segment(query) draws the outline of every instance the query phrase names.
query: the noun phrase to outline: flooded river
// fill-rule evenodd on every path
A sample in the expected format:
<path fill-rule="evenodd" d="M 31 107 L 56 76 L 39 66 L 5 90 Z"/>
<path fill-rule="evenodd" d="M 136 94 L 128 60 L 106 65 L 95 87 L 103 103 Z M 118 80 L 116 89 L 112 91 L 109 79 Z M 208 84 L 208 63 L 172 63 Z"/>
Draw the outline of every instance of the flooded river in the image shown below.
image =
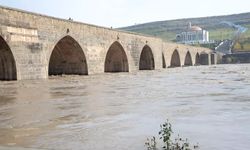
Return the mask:
<path fill-rule="evenodd" d="M 4 82 L 0 82 L 0 146 L 34 148 L 40 149 L 75 150 L 146 150 L 144 144 L 147 137 L 156 136 L 159 130 L 159 125 L 168 118 L 172 124 L 175 135 L 179 134 L 183 137 L 187 137 L 194 145 L 198 142 L 201 150 L 246 150 L 250 149 L 250 65 L 219 65 L 217 66 L 206 66 L 166 69 L 161 71 L 144 71 L 135 73 L 107 74 L 84 76 L 51 77 L 49 80 L 39 80 Z"/>

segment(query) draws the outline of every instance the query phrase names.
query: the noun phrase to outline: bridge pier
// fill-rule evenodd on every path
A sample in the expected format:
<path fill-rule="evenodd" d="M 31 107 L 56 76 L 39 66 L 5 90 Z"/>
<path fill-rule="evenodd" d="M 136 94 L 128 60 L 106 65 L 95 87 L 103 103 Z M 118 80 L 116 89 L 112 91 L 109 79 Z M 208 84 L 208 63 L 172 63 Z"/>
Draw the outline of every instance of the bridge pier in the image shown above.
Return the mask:
<path fill-rule="evenodd" d="M 211 65 L 216 65 L 217 63 L 217 55 L 218 54 L 214 53 L 209 54 L 211 55 Z"/>

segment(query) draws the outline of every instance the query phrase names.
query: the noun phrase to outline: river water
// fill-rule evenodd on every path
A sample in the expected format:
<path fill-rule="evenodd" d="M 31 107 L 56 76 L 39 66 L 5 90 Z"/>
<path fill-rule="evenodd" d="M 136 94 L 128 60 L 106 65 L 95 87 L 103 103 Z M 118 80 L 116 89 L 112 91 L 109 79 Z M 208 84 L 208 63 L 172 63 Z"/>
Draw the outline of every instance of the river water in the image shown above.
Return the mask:
<path fill-rule="evenodd" d="M 161 124 L 167 119 L 172 123 L 172 127 L 175 135 L 179 134 L 183 137 L 188 138 L 190 142 L 194 144 L 199 143 L 200 149 L 205 150 L 219 149 L 232 150 L 250 150 L 250 65 L 218 65 L 216 66 L 205 66 L 178 68 L 169 69 L 158 71 L 142 71 L 134 73 L 105 74 L 85 76 L 76 76 L 52 77 L 47 80 L 37 80 L 4 82 L 0 82 L 0 146 L 33 148 L 46 149 L 66 150 L 70 149 L 75 150 L 146 150 L 144 144 L 147 137 L 157 136 Z"/>

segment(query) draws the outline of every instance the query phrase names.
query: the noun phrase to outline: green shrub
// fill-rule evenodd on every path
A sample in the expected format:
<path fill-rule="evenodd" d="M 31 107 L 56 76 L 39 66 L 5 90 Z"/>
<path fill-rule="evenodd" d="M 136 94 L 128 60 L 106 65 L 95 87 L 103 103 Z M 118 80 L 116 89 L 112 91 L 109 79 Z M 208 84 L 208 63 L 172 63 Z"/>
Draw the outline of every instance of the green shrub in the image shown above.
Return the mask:
<path fill-rule="evenodd" d="M 164 144 L 162 147 L 163 150 L 192 150 L 197 149 L 199 148 L 198 144 L 193 146 L 190 145 L 188 139 L 181 138 L 179 135 L 173 140 L 172 138 L 173 130 L 172 132 L 172 127 L 171 123 L 167 120 L 164 124 L 160 125 L 160 129 L 161 128 L 158 134 L 159 134 L 160 138 L 158 139 L 162 140 L 163 144 Z M 156 138 L 154 137 L 150 139 L 148 139 L 145 143 L 146 148 L 147 146 L 147 150 L 159 150 L 157 149 L 157 145 Z"/>

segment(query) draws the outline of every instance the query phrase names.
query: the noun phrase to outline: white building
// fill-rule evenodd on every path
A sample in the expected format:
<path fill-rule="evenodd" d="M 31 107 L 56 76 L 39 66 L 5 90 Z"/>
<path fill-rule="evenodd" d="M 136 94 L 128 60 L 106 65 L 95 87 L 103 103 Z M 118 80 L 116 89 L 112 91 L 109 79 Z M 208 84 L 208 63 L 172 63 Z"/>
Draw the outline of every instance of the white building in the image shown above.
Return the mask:
<path fill-rule="evenodd" d="M 197 26 L 192 26 L 190 21 L 190 23 L 188 25 L 187 30 L 181 33 L 176 35 L 176 41 L 179 43 L 189 44 L 193 44 L 200 43 L 200 44 L 209 43 L 209 32 L 205 30 L 204 31 L 201 27 Z"/>

